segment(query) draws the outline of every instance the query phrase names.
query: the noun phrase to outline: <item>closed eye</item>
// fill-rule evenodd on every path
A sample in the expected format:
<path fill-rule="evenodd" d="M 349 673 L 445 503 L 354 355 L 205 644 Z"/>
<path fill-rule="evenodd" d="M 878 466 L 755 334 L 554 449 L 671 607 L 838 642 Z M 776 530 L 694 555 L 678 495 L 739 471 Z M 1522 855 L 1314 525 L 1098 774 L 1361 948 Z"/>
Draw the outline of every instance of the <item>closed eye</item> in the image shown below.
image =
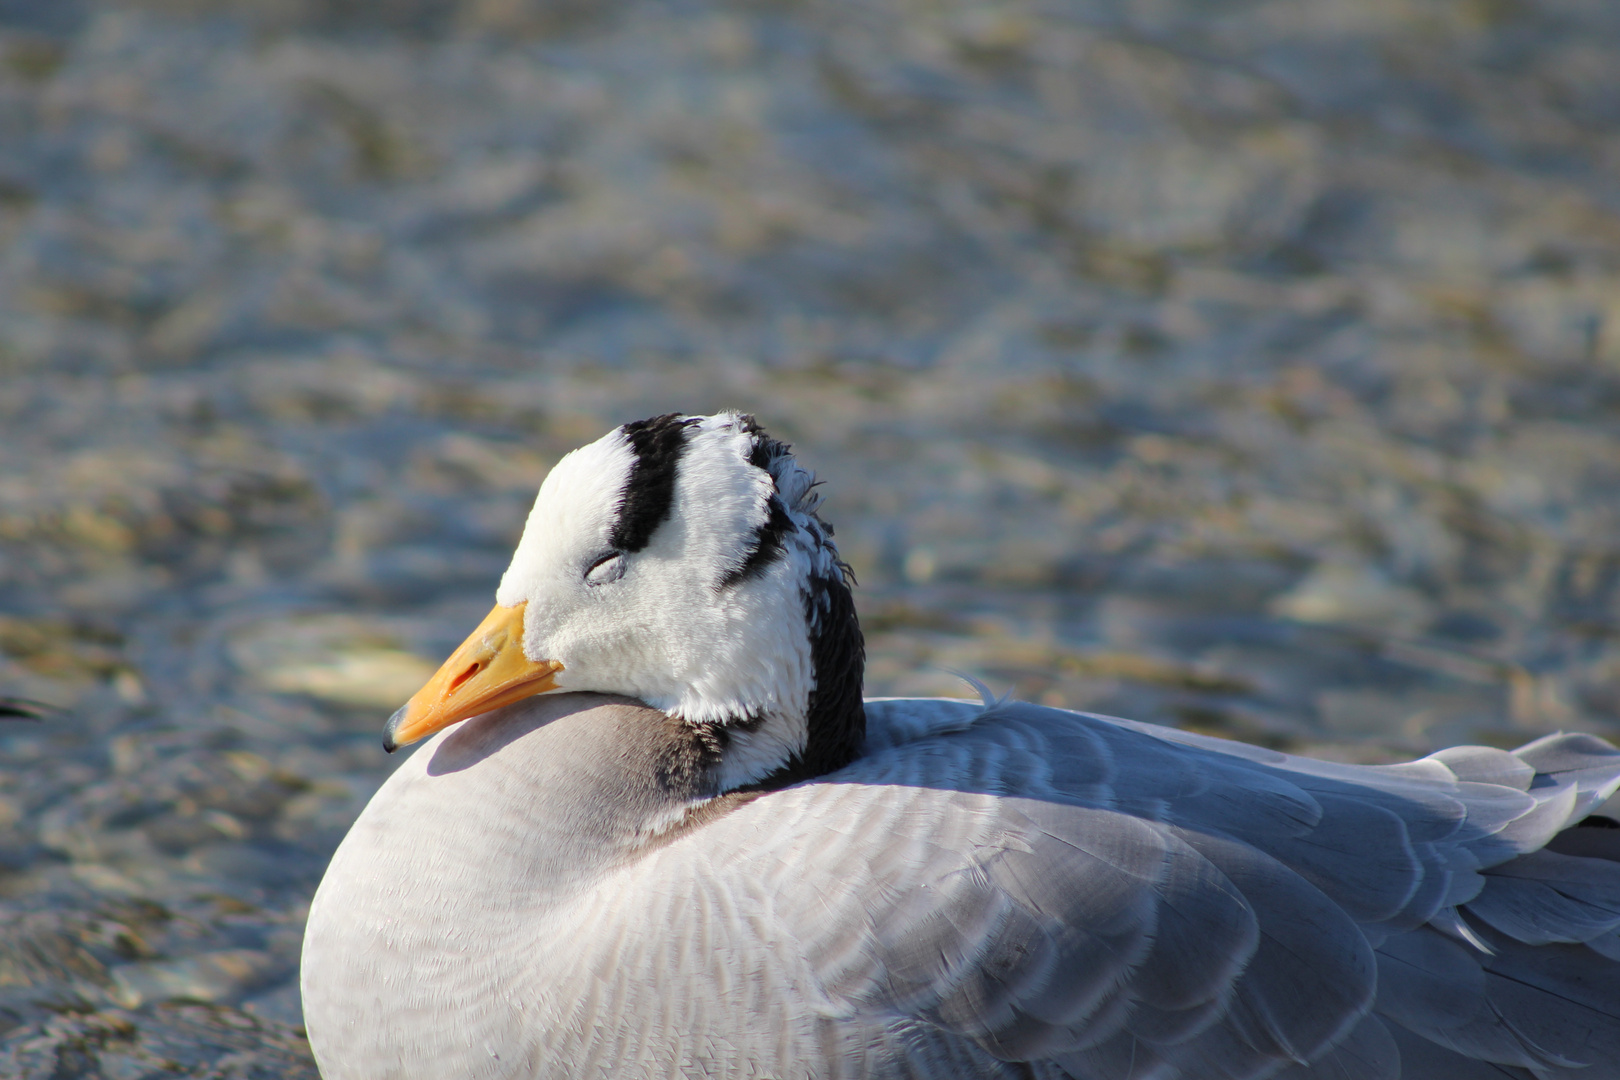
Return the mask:
<path fill-rule="evenodd" d="M 622 552 L 609 552 L 596 559 L 585 572 L 585 581 L 591 585 L 600 585 L 615 581 L 622 577 L 625 571 L 625 558 Z"/>

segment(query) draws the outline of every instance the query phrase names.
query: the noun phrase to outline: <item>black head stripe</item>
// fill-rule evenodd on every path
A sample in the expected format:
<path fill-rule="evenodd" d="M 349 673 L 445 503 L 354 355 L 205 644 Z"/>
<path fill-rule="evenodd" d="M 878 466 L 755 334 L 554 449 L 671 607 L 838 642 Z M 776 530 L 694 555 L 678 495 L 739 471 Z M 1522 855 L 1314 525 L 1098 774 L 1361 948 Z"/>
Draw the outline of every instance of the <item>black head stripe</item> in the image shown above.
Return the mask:
<path fill-rule="evenodd" d="M 687 445 L 688 429 L 700 421 L 696 418 L 684 418 L 677 414 L 667 414 L 624 425 L 623 430 L 636 457 L 619 500 L 618 517 L 608 541 L 615 549 L 629 553 L 639 551 L 648 544 L 657 528 L 671 515 L 679 460 Z"/>
<path fill-rule="evenodd" d="M 763 572 L 784 550 L 784 538 L 795 526 L 778 493 L 769 497 L 767 519 L 756 528 L 743 562 L 726 573 L 719 583 L 719 589 L 726 589 Z M 768 436 L 752 416 L 742 415 L 741 428 L 753 436 L 749 456 L 749 463 L 754 467 L 771 474 L 774 485 L 776 478 L 771 466 L 789 454 L 791 447 Z"/>
<path fill-rule="evenodd" d="M 794 526 L 779 496 L 773 493 L 768 500 L 768 518 L 756 528 L 747 557 L 741 564 L 727 572 L 719 584 L 722 589 L 731 587 L 763 572 L 784 550 L 784 537 Z"/>

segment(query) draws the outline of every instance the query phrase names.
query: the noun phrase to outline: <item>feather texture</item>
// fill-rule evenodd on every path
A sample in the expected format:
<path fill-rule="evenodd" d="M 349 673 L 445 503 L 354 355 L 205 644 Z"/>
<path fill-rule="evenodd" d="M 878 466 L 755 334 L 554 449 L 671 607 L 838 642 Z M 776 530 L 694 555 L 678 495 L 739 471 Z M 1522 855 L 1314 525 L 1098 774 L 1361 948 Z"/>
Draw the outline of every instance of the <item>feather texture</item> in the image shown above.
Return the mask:
<path fill-rule="evenodd" d="M 1522 770 L 1493 751 L 1447 752 L 1417 769 L 1336 766 L 1118 720 L 1022 704 L 976 705 L 952 701 L 868 701 L 868 752 L 836 774 L 750 798 L 645 850 L 622 840 L 645 807 L 589 797 L 635 764 L 628 732 L 648 710 L 577 695 L 532 701 L 473 721 L 420 752 L 389 781 L 333 864 L 342 886 L 324 888 L 311 915 L 310 943 L 371 941 L 360 982 L 317 954 L 306 960 L 306 997 L 314 1011 L 365 996 L 365 984 L 417 981 L 415 1017 L 485 1014 L 436 1043 L 394 1010 L 364 1018 L 437 1063 L 430 1075 L 974 1076 L 1033 1075 L 1111 1080 L 1184 1079 L 1393 1080 L 1400 1077 L 1620 1076 L 1620 963 L 1585 942 L 1611 940 L 1620 922 L 1620 862 L 1520 847 L 1554 828 L 1539 818 L 1620 786 L 1620 756 L 1584 738 L 1534 744 Z M 311 1027 L 323 1068 L 332 1077 L 412 1076 L 413 1054 L 380 1068 L 377 1048 L 353 1063 Z M 1480 883 L 1454 911 L 1488 953 L 1421 920 L 1460 876 Z M 444 853 L 426 878 L 375 831 L 409 821 L 413 843 Z M 577 863 L 571 873 L 522 853 L 555 841 L 560 805 Z M 459 896 L 465 874 L 483 873 L 496 904 L 473 912 Z M 580 774 L 593 745 L 618 745 L 619 763 Z"/>

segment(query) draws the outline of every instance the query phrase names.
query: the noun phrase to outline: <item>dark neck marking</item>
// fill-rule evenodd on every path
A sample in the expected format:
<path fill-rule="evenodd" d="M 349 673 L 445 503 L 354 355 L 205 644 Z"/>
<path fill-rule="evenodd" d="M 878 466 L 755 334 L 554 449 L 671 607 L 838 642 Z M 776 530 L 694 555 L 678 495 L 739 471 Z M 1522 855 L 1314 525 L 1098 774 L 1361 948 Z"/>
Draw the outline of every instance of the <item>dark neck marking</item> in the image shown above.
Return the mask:
<path fill-rule="evenodd" d="M 623 425 L 622 430 L 635 455 L 629 474 L 619 500 L 618 515 L 609 540 L 614 549 L 627 553 L 637 552 L 648 544 L 654 532 L 671 514 L 679 461 L 687 446 L 688 430 L 700 421 L 696 418 L 686 419 L 677 414 L 667 414 Z"/>
<path fill-rule="evenodd" d="M 856 613 L 850 585 L 854 576 L 847 565 L 838 561 L 834 578 L 813 578 L 806 602 L 806 617 L 812 619 L 812 663 L 817 685 L 808 698 L 808 733 L 805 757 L 806 775 L 820 775 L 843 767 L 857 757 L 865 739 L 865 719 L 862 693 L 865 661 L 864 639 Z"/>
<path fill-rule="evenodd" d="M 857 757 L 865 740 L 865 719 L 862 692 L 864 668 L 864 640 L 857 618 L 849 582 L 854 578 L 847 565 L 838 561 L 833 577 L 812 577 L 805 595 L 805 615 L 811 631 L 811 652 L 815 686 L 808 698 L 806 743 L 803 752 L 793 755 L 780 768 L 756 783 L 737 789 L 744 792 L 773 790 L 841 769 Z"/>
<path fill-rule="evenodd" d="M 863 697 L 864 643 L 851 592 L 853 573 L 838 557 L 830 539 L 834 530 L 816 515 L 813 500 L 802 508 L 810 518 L 804 530 L 811 542 L 832 558 L 830 575 L 813 574 L 802 596 L 810 638 L 814 685 L 808 697 L 806 745 L 770 775 L 728 794 L 759 794 L 841 769 L 859 755 L 866 736 Z M 757 528 L 745 561 L 725 575 L 720 584 L 721 590 L 762 572 L 785 552 L 787 535 L 797 528 L 777 492 L 770 496 L 767 520 Z M 748 462 L 778 480 L 778 463 L 790 457 L 791 446 L 770 437 L 750 414 L 740 416 L 742 428 L 753 437 Z M 756 731 L 767 720 L 766 716 L 743 716 L 716 728 L 723 735 L 730 730 Z"/>
<path fill-rule="evenodd" d="M 659 787 L 676 799 L 686 801 L 718 795 L 713 776 L 721 761 L 727 741 L 710 726 L 694 724 L 666 714 L 666 721 L 658 737 L 659 744 L 654 772 Z"/>

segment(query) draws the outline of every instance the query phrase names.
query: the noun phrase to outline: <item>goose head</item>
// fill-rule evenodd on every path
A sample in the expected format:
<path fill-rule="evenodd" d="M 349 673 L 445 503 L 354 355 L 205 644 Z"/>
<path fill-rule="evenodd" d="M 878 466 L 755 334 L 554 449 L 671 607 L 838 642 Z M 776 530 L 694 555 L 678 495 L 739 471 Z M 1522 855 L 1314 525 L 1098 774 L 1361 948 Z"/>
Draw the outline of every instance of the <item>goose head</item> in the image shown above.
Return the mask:
<path fill-rule="evenodd" d="M 390 751 L 467 718 L 543 693 L 590 691 L 633 697 L 668 715 L 712 751 L 715 791 L 784 784 L 839 768 L 854 757 L 865 733 L 860 691 L 864 651 L 843 564 L 818 511 L 814 477 L 746 414 L 724 413 L 712 416 L 665 415 L 625 425 L 562 458 L 545 478 L 497 594 L 494 609 L 425 686 L 388 721 L 383 744 Z"/>

